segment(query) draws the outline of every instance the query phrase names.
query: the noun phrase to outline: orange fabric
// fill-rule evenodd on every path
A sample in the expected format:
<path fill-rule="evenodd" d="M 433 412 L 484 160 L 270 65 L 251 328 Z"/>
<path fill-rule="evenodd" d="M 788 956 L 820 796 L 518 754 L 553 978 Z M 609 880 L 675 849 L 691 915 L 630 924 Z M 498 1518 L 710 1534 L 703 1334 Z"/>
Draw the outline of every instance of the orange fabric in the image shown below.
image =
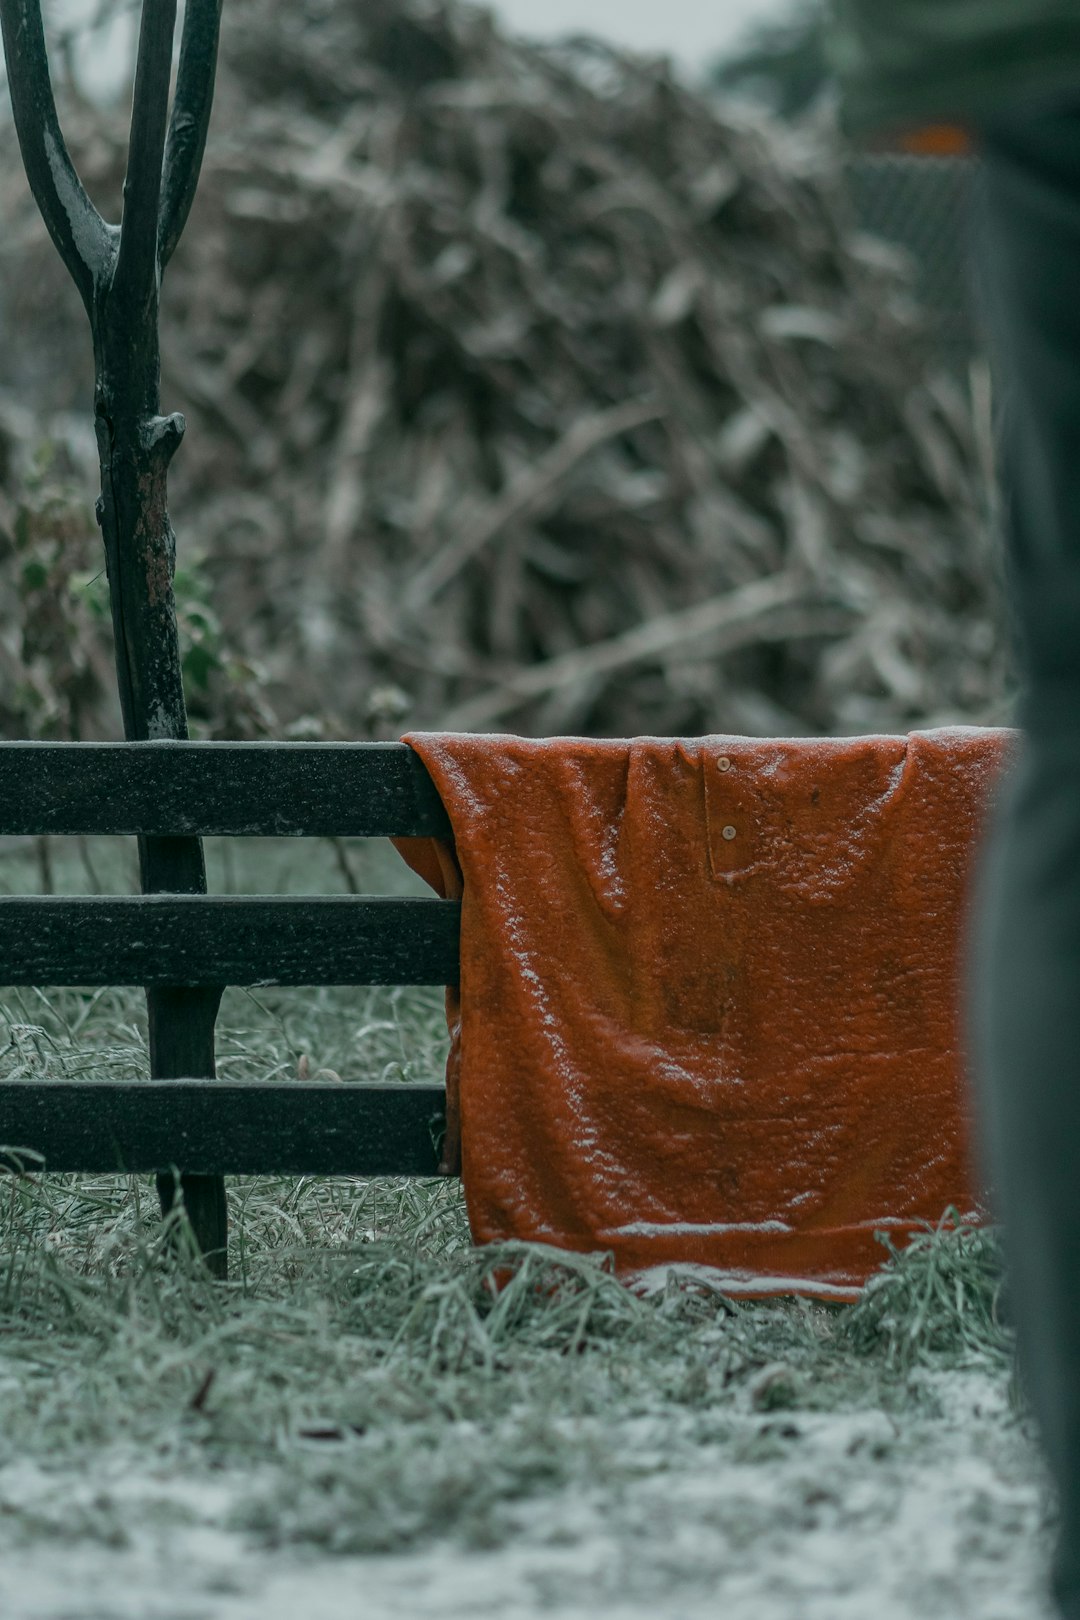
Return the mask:
<path fill-rule="evenodd" d="M 974 143 L 970 132 L 961 126 L 938 124 L 924 127 L 908 132 L 897 141 L 898 149 L 909 154 L 933 157 L 963 157 L 973 155 Z"/>
<path fill-rule="evenodd" d="M 678 1261 L 717 1268 L 732 1291 L 803 1291 L 850 1298 L 883 1259 L 873 1232 L 937 1221 L 949 1204 L 971 1217 L 978 1203 L 968 1162 L 968 1110 L 959 1057 L 960 943 L 974 846 L 1009 733 L 961 730 L 851 740 L 541 741 L 495 736 L 410 735 L 449 811 L 463 884 L 460 1052 L 462 1174 L 476 1240 L 529 1239 L 581 1251 L 611 1250 L 623 1275 Z M 438 872 L 415 841 L 402 852 L 445 893 L 457 876 L 444 851 Z"/>

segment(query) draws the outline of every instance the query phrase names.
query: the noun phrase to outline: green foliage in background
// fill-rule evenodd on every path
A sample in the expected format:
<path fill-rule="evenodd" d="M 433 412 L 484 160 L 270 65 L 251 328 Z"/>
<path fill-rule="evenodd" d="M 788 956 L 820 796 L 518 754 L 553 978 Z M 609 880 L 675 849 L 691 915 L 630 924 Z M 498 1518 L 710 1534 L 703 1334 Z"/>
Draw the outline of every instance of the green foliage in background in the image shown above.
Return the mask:
<path fill-rule="evenodd" d="M 796 0 L 784 16 L 753 28 L 737 48 L 714 65 L 710 78 L 716 90 L 750 95 L 765 102 L 772 111 L 785 118 L 793 118 L 808 110 L 830 81 L 825 41 L 826 21 L 822 0 Z"/>
<path fill-rule="evenodd" d="M 40 445 L 22 480 L 16 482 L 6 509 L 0 515 L 0 727 L 6 737 L 78 739 L 101 734 L 113 661 L 108 593 L 92 506 L 55 465 L 52 446 Z"/>
<path fill-rule="evenodd" d="M 54 443 L 41 442 L 21 477 L 9 457 L 0 459 L 0 734 L 8 738 L 86 740 L 120 734 L 120 722 L 115 681 L 109 593 L 100 538 L 90 498 Z M 243 738 L 264 735 L 274 730 L 274 718 L 264 699 L 262 671 L 232 650 L 210 601 L 210 585 L 200 556 L 184 556 L 173 580 L 188 713 L 194 735 Z"/>

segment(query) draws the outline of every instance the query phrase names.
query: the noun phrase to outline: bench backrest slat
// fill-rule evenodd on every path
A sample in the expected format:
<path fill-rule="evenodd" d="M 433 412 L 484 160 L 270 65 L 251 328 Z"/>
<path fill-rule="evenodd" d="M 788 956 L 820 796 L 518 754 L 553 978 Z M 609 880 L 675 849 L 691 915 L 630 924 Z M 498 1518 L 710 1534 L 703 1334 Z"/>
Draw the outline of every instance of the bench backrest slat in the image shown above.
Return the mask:
<path fill-rule="evenodd" d="M 395 836 L 450 835 L 449 821 L 429 774 L 413 750 L 400 743 L 199 743 L 167 741 L 112 744 L 0 743 L 0 835 L 54 835 Z"/>
<path fill-rule="evenodd" d="M 459 902 L 379 897 L 271 897 L 145 895 L 102 898 L 0 897 L 0 982 L 23 985 L 365 985 L 448 984 L 458 979 Z"/>
<path fill-rule="evenodd" d="M 0 1168 L 12 1166 L 2 1144 L 30 1143 L 46 1148 L 49 1171 L 102 1174 L 155 1172 L 182 1160 L 183 1170 L 204 1174 L 436 1175 L 438 1166 L 438 1137 L 444 1123 L 445 1093 L 441 1085 L 316 1082 L 230 1083 L 219 1080 L 77 1081 L 0 1081 Z"/>

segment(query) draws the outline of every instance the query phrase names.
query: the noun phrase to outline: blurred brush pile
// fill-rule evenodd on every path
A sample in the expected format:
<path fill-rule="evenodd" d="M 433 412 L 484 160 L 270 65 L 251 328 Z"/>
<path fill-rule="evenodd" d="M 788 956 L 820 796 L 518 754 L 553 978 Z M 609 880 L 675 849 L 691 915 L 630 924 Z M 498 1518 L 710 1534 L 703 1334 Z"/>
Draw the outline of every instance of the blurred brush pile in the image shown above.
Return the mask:
<path fill-rule="evenodd" d="M 202 555 L 226 638 L 266 670 L 266 697 L 285 726 L 310 713 L 341 733 L 389 735 L 406 725 L 595 734 L 894 730 L 931 721 L 1001 719 L 1005 678 L 983 463 L 967 393 L 937 364 L 900 267 L 852 228 L 828 132 L 787 131 L 689 92 L 664 67 L 587 41 L 551 48 L 507 41 L 482 11 L 425 0 L 309 0 L 304 8 L 231 0 L 225 12 L 219 90 L 199 200 L 166 284 L 163 317 L 164 405 L 186 411 L 190 432 L 173 469 L 173 513 L 182 552 Z M 0 203 L 12 226 L 0 251 L 0 323 L 22 332 L 1 382 L 33 407 L 76 403 L 56 391 L 89 346 L 77 304 L 32 213 L 5 128 Z M 74 107 L 66 123 L 92 192 L 106 200 L 121 168 L 125 118 Z M 44 379 L 19 357 L 36 340 L 53 373 Z"/>

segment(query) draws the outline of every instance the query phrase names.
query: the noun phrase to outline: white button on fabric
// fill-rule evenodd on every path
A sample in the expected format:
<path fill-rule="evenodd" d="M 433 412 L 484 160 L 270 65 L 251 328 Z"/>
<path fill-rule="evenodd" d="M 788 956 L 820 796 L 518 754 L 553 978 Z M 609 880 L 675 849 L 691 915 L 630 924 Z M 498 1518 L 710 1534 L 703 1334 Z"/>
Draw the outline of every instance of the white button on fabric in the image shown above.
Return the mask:
<path fill-rule="evenodd" d="M 737 834 L 736 828 L 731 825 L 725 825 L 722 830 L 722 835 L 725 840 L 730 841 L 736 838 Z"/>
<path fill-rule="evenodd" d="M 727 756 L 718 758 L 718 769 L 723 772 L 729 771 L 732 767 L 732 761 Z"/>

